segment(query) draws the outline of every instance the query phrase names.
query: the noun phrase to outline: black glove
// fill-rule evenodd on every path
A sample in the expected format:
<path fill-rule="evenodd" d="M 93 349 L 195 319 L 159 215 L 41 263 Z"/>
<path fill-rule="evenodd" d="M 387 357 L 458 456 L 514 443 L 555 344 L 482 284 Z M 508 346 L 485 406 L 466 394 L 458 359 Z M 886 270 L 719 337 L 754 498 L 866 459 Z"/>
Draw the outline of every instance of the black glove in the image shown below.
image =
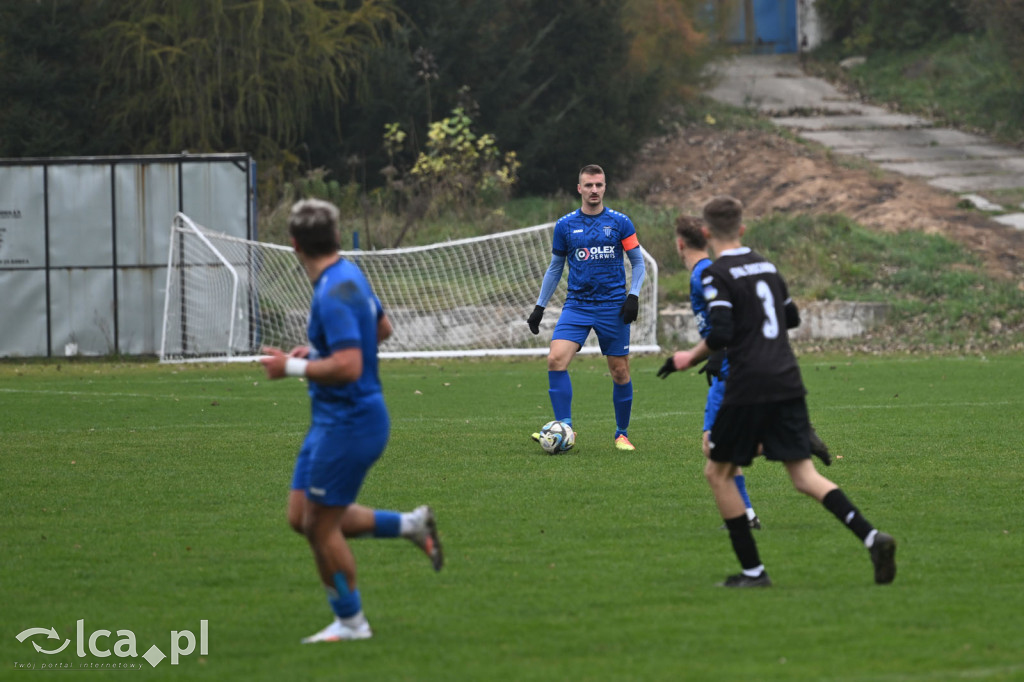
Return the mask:
<path fill-rule="evenodd" d="M 638 296 L 629 293 L 621 308 L 620 314 L 624 323 L 629 324 L 636 320 L 638 315 Z"/>
<path fill-rule="evenodd" d="M 537 304 L 527 320 L 527 323 L 531 332 L 535 335 L 539 334 L 539 327 L 543 314 L 545 308 Z"/>
<path fill-rule="evenodd" d="M 723 361 L 725 357 L 724 351 L 717 351 L 711 355 L 698 372 L 706 374 L 708 385 L 711 386 L 713 377 L 717 377 L 721 378 L 721 372 Z"/>
<path fill-rule="evenodd" d="M 810 430 L 810 453 L 820 458 L 825 466 L 831 466 L 832 460 L 828 447 L 817 434 L 812 424 Z"/>
<path fill-rule="evenodd" d="M 664 363 L 657 373 L 658 377 L 663 379 L 673 372 L 677 371 L 674 362 L 673 356 L 669 356 Z"/>

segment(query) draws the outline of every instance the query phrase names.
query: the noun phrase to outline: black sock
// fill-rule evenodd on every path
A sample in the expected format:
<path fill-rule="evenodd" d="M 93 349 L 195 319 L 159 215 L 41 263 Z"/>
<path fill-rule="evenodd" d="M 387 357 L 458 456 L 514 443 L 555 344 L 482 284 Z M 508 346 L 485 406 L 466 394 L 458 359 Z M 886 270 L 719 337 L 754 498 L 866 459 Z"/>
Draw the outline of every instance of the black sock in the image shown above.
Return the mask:
<path fill-rule="evenodd" d="M 751 530 L 748 518 L 745 514 L 734 518 L 724 520 L 730 536 L 734 551 L 743 569 L 747 570 L 756 568 L 762 564 Z"/>
<path fill-rule="evenodd" d="M 831 512 L 863 542 L 875 527 L 865 518 L 840 489 L 836 488 L 827 494 L 822 501 L 823 506 Z"/>

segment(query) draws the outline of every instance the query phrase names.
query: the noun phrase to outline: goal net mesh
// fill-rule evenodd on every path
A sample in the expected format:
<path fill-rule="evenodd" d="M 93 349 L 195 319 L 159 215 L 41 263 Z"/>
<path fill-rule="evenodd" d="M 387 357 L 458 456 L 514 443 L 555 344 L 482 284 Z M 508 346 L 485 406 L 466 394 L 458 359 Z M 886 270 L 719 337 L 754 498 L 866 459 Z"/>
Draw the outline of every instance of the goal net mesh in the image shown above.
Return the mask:
<path fill-rule="evenodd" d="M 365 251 L 341 251 L 342 256 L 360 266 L 392 322 L 395 332 L 381 347 L 381 357 L 422 357 L 545 354 L 564 300 L 565 284 L 560 284 L 547 307 L 539 336 L 530 333 L 525 320 L 532 310 L 549 262 L 554 223 L 550 223 L 497 234 L 418 247 Z M 290 247 L 240 239 L 212 231 L 179 213 L 172 222 L 160 359 L 165 362 L 196 360 L 253 360 L 264 345 L 286 349 L 307 343 L 306 322 L 313 288 Z M 657 352 L 657 264 L 643 251 L 647 273 L 640 297 L 640 313 L 631 330 L 631 352 Z M 591 334 L 582 352 L 600 353 L 595 334 Z"/>

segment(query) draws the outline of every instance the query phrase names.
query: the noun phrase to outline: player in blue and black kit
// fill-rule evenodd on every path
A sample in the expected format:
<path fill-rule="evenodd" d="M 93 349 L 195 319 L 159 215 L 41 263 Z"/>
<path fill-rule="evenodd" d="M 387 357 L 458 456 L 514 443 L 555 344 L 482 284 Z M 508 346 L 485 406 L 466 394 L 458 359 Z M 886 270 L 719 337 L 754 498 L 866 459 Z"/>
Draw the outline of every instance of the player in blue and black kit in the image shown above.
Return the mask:
<path fill-rule="evenodd" d="M 701 338 L 705 338 L 710 330 L 708 319 L 708 302 L 704 296 L 702 280 L 706 269 L 712 264 L 708 251 L 707 242 L 700 219 L 684 215 L 678 218 L 676 224 L 676 245 L 678 254 L 690 272 L 690 301 Z M 709 435 L 725 393 L 726 379 L 728 375 L 728 362 L 723 351 L 710 358 L 702 371 L 707 375 L 709 386 L 704 413 L 702 447 L 705 456 L 709 456 Z M 752 528 L 761 529 L 760 521 L 754 511 L 745 484 L 745 476 L 741 469 L 737 468 L 734 480 L 745 505 L 746 515 Z"/>
<path fill-rule="evenodd" d="M 288 504 L 289 524 L 309 541 L 335 620 L 320 632 L 301 640 L 305 643 L 371 638 L 371 633 L 356 585 L 356 563 L 346 538 L 361 537 L 391 538 L 404 536 L 426 552 L 436 570 L 442 569 L 443 557 L 433 510 L 425 505 L 406 513 L 376 510 L 354 503 L 368 470 L 383 454 L 389 435 L 390 422 L 378 374 L 377 346 L 391 334 L 392 327 L 379 301 L 358 266 L 339 257 L 338 208 L 321 200 L 304 200 L 294 205 L 289 218 L 289 231 L 296 254 L 314 287 L 308 326 L 309 346 L 299 346 L 286 355 L 277 348 L 265 348 L 262 362 L 270 380 L 290 376 L 307 378 L 312 407 L 312 422 L 297 459 Z"/>
<path fill-rule="evenodd" d="M 559 219 L 555 225 L 550 265 L 544 277 L 537 303 L 527 322 L 532 333 L 537 335 L 544 310 L 559 283 L 565 263 L 570 264 L 565 303 L 553 334 L 548 357 L 549 394 L 555 419 L 572 424 L 572 387 L 568 371 L 569 364 L 585 342 L 591 330 L 596 332 L 602 354 L 606 356 L 613 383 L 613 401 L 616 423 L 614 446 L 620 450 L 636 450 L 627 435 L 631 412 L 633 393 L 629 367 L 630 324 L 638 318 L 639 294 L 645 275 L 645 268 L 635 228 L 628 216 L 605 207 L 603 201 L 606 189 L 605 174 L 601 166 L 589 165 L 580 170 L 577 189 L 582 198 L 581 208 Z M 631 280 L 627 288 L 623 256 L 631 263 Z"/>

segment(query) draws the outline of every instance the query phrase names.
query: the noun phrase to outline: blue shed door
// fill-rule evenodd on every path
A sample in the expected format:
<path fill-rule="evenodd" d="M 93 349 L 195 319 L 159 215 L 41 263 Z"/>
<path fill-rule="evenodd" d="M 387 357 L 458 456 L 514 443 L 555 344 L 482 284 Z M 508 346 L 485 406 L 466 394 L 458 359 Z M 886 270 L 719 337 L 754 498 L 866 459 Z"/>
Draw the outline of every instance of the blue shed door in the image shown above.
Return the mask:
<path fill-rule="evenodd" d="M 715 8 L 725 7 L 730 14 L 728 37 L 730 43 L 740 45 L 749 45 L 756 53 L 797 53 L 797 0 L 732 0 L 726 3 L 714 3 Z M 748 20 L 752 25 L 753 45 L 748 38 Z M 748 16 L 749 10 L 748 4 L 752 6 L 753 16 Z"/>

